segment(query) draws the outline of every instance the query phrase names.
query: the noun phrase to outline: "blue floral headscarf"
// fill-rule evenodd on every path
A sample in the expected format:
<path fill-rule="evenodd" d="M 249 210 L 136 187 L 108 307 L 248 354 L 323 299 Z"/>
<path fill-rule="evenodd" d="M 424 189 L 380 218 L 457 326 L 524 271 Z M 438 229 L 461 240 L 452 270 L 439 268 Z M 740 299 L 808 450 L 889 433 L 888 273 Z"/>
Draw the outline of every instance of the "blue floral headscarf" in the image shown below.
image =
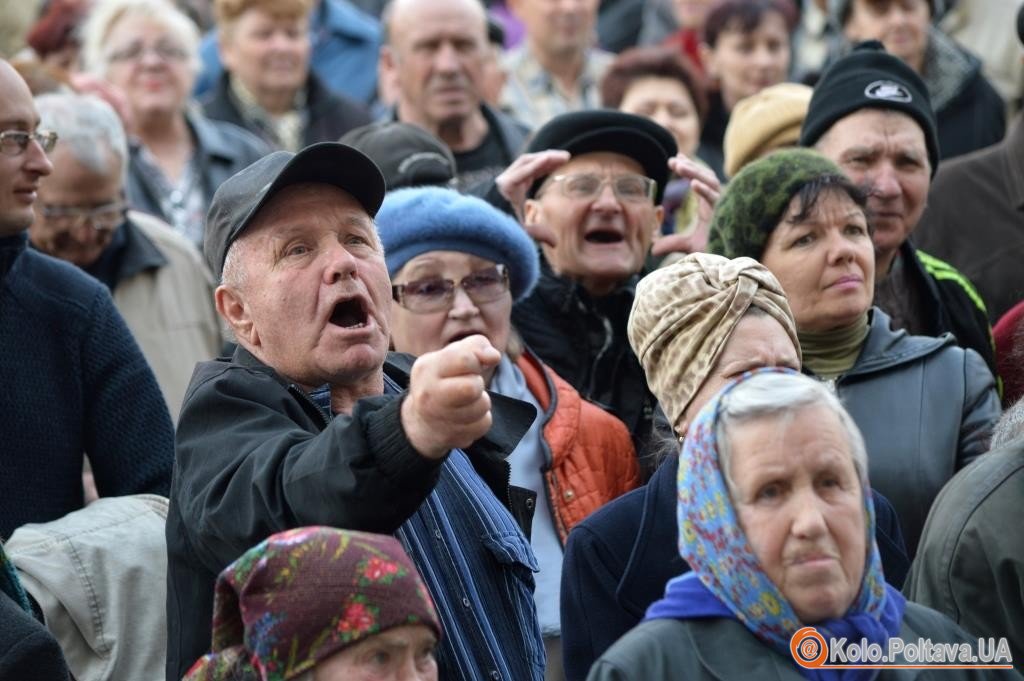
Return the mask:
<path fill-rule="evenodd" d="M 764 373 L 800 374 L 789 369 L 769 368 L 748 372 L 726 386 L 702 409 L 688 430 L 679 460 L 678 493 L 679 551 L 693 571 L 669 581 L 664 598 L 651 605 L 645 619 L 670 618 L 734 617 L 762 641 L 791 660 L 790 641 L 795 632 L 804 627 L 787 600 L 763 570 L 737 518 L 720 466 L 717 429 L 723 400 L 738 384 Z M 884 581 L 879 552 L 874 540 L 875 518 L 870 487 L 862 484 L 866 539 L 868 548 L 860 591 L 853 604 L 843 617 L 814 624 L 821 636 L 861 640 L 884 645 L 890 636 L 898 635 L 905 605 L 904 597 Z M 804 677 L 812 679 L 872 679 L 877 670 L 807 669 L 797 666 Z"/>

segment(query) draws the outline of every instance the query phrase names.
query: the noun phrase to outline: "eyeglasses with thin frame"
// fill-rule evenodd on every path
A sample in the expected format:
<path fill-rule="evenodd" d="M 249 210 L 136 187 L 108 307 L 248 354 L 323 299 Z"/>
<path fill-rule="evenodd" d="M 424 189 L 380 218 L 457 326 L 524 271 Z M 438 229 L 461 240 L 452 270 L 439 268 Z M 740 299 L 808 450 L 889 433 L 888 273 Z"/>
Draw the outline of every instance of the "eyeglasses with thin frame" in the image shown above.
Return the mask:
<path fill-rule="evenodd" d="M 112 231 L 120 226 L 124 220 L 127 210 L 127 205 L 122 199 L 91 208 L 67 206 L 40 205 L 41 213 L 46 223 L 51 227 L 59 231 L 76 231 L 86 224 L 90 224 L 95 231 L 102 232 Z"/>
<path fill-rule="evenodd" d="M 42 130 L 31 132 L 15 130 L 0 131 L 0 153 L 7 156 L 14 157 L 25 153 L 30 142 L 34 140 L 42 149 L 46 153 L 51 152 L 57 143 L 58 137 L 57 132 Z"/>
<path fill-rule="evenodd" d="M 656 193 L 657 183 L 651 178 L 636 174 L 624 174 L 610 177 L 592 173 L 575 173 L 550 176 L 546 184 L 558 184 L 563 195 L 573 200 L 588 200 L 596 198 L 607 184 L 611 184 L 614 194 L 620 201 L 634 203 L 653 201 Z"/>
<path fill-rule="evenodd" d="M 173 44 L 163 42 L 159 42 L 152 46 L 148 46 L 140 42 L 134 42 L 107 55 L 107 60 L 112 63 L 133 62 L 141 61 L 146 53 L 152 53 L 165 62 L 182 62 L 189 56 L 185 49 Z"/>
<path fill-rule="evenodd" d="M 403 307 L 414 313 L 430 313 L 449 309 L 454 301 L 455 289 L 460 288 L 464 291 L 473 303 L 479 305 L 497 300 L 509 290 L 509 273 L 504 265 L 498 264 L 469 274 L 458 282 L 440 277 L 423 279 L 392 286 L 393 298 Z"/>

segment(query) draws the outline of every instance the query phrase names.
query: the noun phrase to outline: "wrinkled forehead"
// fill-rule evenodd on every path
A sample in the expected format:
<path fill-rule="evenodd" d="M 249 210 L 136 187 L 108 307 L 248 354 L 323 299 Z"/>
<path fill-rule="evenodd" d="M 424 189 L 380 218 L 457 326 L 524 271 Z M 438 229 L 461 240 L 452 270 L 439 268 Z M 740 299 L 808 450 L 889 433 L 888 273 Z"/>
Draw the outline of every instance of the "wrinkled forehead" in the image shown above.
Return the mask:
<path fill-rule="evenodd" d="M 867 146 L 884 142 L 907 151 L 914 151 L 927 155 L 927 146 L 924 131 L 915 119 L 906 113 L 892 109 L 872 108 L 863 108 L 835 122 L 822 136 L 822 140 L 828 140 L 845 150 L 852 147 Z"/>

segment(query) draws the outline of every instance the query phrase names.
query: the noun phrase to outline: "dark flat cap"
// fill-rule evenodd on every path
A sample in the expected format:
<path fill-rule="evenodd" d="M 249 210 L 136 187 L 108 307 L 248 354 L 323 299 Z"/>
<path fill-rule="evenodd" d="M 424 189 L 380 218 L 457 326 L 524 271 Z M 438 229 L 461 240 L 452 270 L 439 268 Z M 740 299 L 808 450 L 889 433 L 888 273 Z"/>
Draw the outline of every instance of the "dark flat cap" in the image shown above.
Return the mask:
<path fill-rule="evenodd" d="M 453 154 L 446 144 L 427 131 L 415 125 L 394 121 L 374 123 L 351 130 L 340 139 L 341 143 L 349 145 L 365 154 L 378 165 L 385 179 L 388 191 L 406 187 L 430 185 L 448 186 L 456 176 L 456 164 Z"/>
<path fill-rule="evenodd" d="M 574 156 L 587 153 L 600 152 L 617 153 L 637 161 L 642 167 L 646 175 L 657 182 L 656 202 L 660 203 L 670 173 L 667 163 L 677 152 L 677 146 L 673 137 L 665 128 L 647 118 L 612 110 L 589 110 L 566 113 L 555 117 L 538 130 L 528 145 L 527 152 L 535 152 L 551 149 L 567 150 Z M 528 192 L 532 198 L 545 178 L 539 178 Z"/>
<path fill-rule="evenodd" d="M 302 183 L 322 183 L 336 186 L 354 197 L 371 217 L 375 216 L 385 194 L 385 182 L 378 167 L 363 153 L 351 147 L 337 143 L 326 142 L 312 145 L 294 153 L 278 151 L 265 156 L 225 181 L 215 193 L 207 216 L 203 249 L 207 263 L 218 280 L 221 276 L 225 258 L 231 244 L 237 239 L 260 209 L 281 190 L 289 186 Z"/>

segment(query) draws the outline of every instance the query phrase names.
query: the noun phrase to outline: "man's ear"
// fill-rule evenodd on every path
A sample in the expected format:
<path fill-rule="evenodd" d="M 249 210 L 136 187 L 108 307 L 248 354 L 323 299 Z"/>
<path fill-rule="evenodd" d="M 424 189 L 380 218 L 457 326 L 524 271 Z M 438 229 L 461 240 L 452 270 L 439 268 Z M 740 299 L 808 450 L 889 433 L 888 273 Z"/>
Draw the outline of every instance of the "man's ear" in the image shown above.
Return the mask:
<path fill-rule="evenodd" d="M 535 199 L 525 199 L 523 206 L 523 218 L 525 223 L 532 223 L 539 222 L 542 218 L 543 212 L 543 208 L 540 202 Z"/>
<path fill-rule="evenodd" d="M 226 321 L 238 341 L 247 349 L 259 347 L 259 337 L 249 310 L 243 298 L 235 288 L 221 284 L 214 292 L 215 303 L 218 314 Z"/>
<path fill-rule="evenodd" d="M 652 228 L 651 230 L 652 240 L 660 233 L 664 220 L 664 209 L 662 205 L 657 205 L 654 211 Z"/>

